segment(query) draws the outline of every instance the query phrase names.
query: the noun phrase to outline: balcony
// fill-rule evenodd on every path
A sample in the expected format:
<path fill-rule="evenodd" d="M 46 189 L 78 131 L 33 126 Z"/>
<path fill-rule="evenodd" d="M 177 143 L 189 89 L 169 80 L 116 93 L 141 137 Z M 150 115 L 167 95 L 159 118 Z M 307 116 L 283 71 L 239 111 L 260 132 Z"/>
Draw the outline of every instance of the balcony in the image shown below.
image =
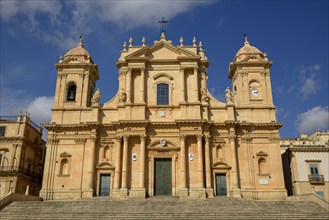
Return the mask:
<path fill-rule="evenodd" d="M 42 174 L 35 172 L 32 171 L 28 169 L 23 167 L 9 166 L 2 166 L 4 167 L 0 167 L 0 176 L 14 175 L 21 174 L 34 178 L 41 180 L 42 180 Z"/>
<path fill-rule="evenodd" d="M 319 175 L 317 174 L 315 175 L 308 175 L 309 179 L 309 182 L 312 184 L 323 184 L 325 183 L 323 175 Z"/>

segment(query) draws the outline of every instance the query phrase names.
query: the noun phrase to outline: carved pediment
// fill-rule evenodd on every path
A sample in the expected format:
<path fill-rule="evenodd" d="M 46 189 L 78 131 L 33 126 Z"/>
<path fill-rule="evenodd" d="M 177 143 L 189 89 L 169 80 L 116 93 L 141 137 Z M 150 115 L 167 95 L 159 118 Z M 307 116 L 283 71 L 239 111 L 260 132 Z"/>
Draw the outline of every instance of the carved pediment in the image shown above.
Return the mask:
<path fill-rule="evenodd" d="M 64 152 L 60 154 L 60 157 L 71 157 L 71 154 L 67 153 L 68 152 Z"/>
<path fill-rule="evenodd" d="M 167 140 L 163 138 L 160 139 L 155 141 L 154 141 L 149 145 L 147 147 L 148 150 L 165 151 L 176 150 L 180 150 L 180 147 L 177 147 L 176 144 L 175 144 L 169 140 Z"/>
<path fill-rule="evenodd" d="M 114 170 L 115 168 L 111 162 L 103 162 L 99 163 L 96 167 L 97 169 L 110 170 Z"/>
<path fill-rule="evenodd" d="M 199 59 L 201 57 L 200 56 L 189 51 L 183 48 L 177 47 L 174 46 L 167 42 L 165 42 L 161 41 L 150 47 L 146 47 L 139 50 L 125 57 L 126 60 L 137 59 L 146 58 L 150 60 L 155 59 L 159 60 L 160 59 L 168 59 L 173 60 L 171 59 L 176 59 L 179 57 L 190 58 L 195 59 L 195 58 Z"/>
<path fill-rule="evenodd" d="M 260 151 L 256 153 L 256 156 L 268 156 L 268 154 L 263 151 Z"/>
<path fill-rule="evenodd" d="M 215 169 L 231 169 L 231 167 L 227 162 L 223 161 L 216 161 L 215 163 L 214 161 L 212 168 Z"/>

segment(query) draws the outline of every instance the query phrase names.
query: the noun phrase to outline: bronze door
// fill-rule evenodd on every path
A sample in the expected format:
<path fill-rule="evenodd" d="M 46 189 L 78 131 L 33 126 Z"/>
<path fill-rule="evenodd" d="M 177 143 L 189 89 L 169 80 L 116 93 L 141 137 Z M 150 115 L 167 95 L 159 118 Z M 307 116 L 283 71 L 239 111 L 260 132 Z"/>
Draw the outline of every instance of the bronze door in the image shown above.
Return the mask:
<path fill-rule="evenodd" d="M 216 196 L 227 196 L 226 178 L 226 174 L 216 174 Z"/>
<path fill-rule="evenodd" d="M 100 177 L 100 185 L 99 196 L 109 196 L 110 194 L 110 174 L 101 174 Z"/>
<path fill-rule="evenodd" d="M 155 168 L 154 169 L 154 194 L 155 196 L 164 195 L 168 196 L 172 195 L 172 170 L 171 165 L 172 167 L 172 163 L 171 159 L 165 158 L 158 158 L 160 159 L 155 159 L 154 164 Z"/>

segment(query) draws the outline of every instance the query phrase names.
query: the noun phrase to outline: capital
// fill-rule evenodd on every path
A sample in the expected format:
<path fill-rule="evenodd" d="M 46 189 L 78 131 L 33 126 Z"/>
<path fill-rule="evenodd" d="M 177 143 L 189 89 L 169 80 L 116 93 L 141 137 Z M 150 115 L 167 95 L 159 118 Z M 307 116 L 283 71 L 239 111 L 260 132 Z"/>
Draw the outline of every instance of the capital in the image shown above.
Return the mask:
<path fill-rule="evenodd" d="M 122 138 L 123 137 L 119 135 L 117 136 L 116 137 L 117 142 L 121 142 Z"/>
<path fill-rule="evenodd" d="M 181 141 L 185 141 L 186 140 L 186 136 L 187 135 L 184 134 L 180 135 L 180 139 Z"/>
<path fill-rule="evenodd" d="M 196 134 L 197 141 L 202 141 L 203 135 L 202 134 L 198 134 L 197 136 Z"/>
<path fill-rule="evenodd" d="M 209 135 L 204 135 L 206 142 L 208 142 L 210 140 L 211 136 Z"/>
<path fill-rule="evenodd" d="M 94 135 L 90 136 L 90 141 L 93 143 L 95 143 L 97 139 L 98 138 Z"/>
<path fill-rule="evenodd" d="M 128 141 L 129 139 L 129 135 L 126 134 L 124 135 L 123 136 L 124 141 Z"/>
<path fill-rule="evenodd" d="M 145 141 L 146 137 L 145 133 L 144 135 L 143 133 L 141 136 L 140 134 L 140 139 L 141 141 Z"/>

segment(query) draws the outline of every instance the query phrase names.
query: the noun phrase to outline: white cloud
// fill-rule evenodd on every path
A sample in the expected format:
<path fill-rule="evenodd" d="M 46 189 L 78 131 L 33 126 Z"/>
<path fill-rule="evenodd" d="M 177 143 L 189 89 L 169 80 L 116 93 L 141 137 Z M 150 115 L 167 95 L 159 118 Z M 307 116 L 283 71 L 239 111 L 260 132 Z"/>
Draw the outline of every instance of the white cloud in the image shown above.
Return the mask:
<path fill-rule="evenodd" d="M 39 13 L 49 16 L 50 22 L 53 23 L 55 22 L 57 17 L 60 15 L 61 9 L 61 4 L 56 1 L 34 0 L 12 0 L 10 1 L 0 1 L 0 5 L 2 9 L 1 12 L 1 19 L 8 22 L 12 17 L 19 16 L 23 16 L 29 20 L 31 29 L 34 29 L 39 26 L 39 22 L 36 18 Z"/>
<path fill-rule="evenodd" d="M 316 74 L 313 74 L 307 78 L 302 79 L 302 84 L 299 90 L 302 96 L 302 99 L 305 100 L 309 98 L 312 95 L 316 94 L 319 89 L 319 83 L 320 83 L 319 79 L 315 78 L 317 77 Z"/>
<path fill-rule="evenodd" d="M 25 113 L 26 112 L 30 113 L 31 119 L 38 123 L 46 124 L 50 122 L 51 114 L 51 105 L 52 107 L 54 97 L 50 97 L 44 96 L 34 98 L 30 96 L 26 90 L 17 90 L 6 88 L 1 88 L 0 95 L 0 115 L 5 116 L 14 116 L 19 114 L 19 112 Z"/>
<path fill-rule="evenodd" d="M 158 26 L 157 22 L 163 15 L 166 19 L 170 19 L 181 13 L 187 12 L 198 6 L 208 5 L 214 2 L 214 0 L 198 1 L 181 0 L 181 1 L 134 0 L 116 1 L 55 1 L 37 0 L 14 0 L 10 1 L 0 1 L 1 11 L 1 19 L 6 22 L 15 24 L 15 26 L 20 25 L 45 41 L 56 45 L 62 50 L 67 50 L 74 46 L 77 42 L 78 36 L 83 33 L 84 37 L 97 30 L 98 25 L 103 24 L 112 24 L 117 27 L 122 31 L 125 31 L 142 26 L 147 27 Z M 41 17 L 41 15 L 47 18 Z"/>
<path fill-rule="evenodd" d="M 324 107 L 320 106 L 317 106 L 305 112 L 300 114 L 297 116 L 296 125 L 297 130 L 301 133 L 311 134 L 312 133 L 318 130 L 322 130 L 323 129 L 327 130 L 329 126 L 329 117 L 328 106 Z"/>
<path fill-rule="evenodd" d="M 306 100 L 307 99 L 318 92 L 320 88 L 320 82 L 321 82 L 318 76 L 317 72 L 321 71 L 321 66 L 318 64 L 314 65 L 313 65 L 306 67 L 302 66 L 300 69 L 301 84 L 299 90 L 302 100 Z"/>
<path fill-rule="evenodd" d="M 220 101 L 222 102 L 226 102 L 225 96 L 223 91 L 223 93 L 217 92 L 216 88 L 214 87 L 213 87 L 209 89 L 209 91 L 212 95 L 214 97 Z"/>
<path fill-rule="evenodd" d="M 54 98 L 54 97 L 41 96 L 36 98 L 30 103 L 29 104 L 26 109 L 30 114 L 32 120 L 43 124 L 49 124 L 51 119 L 51 108 L 53 104 Z"/>

